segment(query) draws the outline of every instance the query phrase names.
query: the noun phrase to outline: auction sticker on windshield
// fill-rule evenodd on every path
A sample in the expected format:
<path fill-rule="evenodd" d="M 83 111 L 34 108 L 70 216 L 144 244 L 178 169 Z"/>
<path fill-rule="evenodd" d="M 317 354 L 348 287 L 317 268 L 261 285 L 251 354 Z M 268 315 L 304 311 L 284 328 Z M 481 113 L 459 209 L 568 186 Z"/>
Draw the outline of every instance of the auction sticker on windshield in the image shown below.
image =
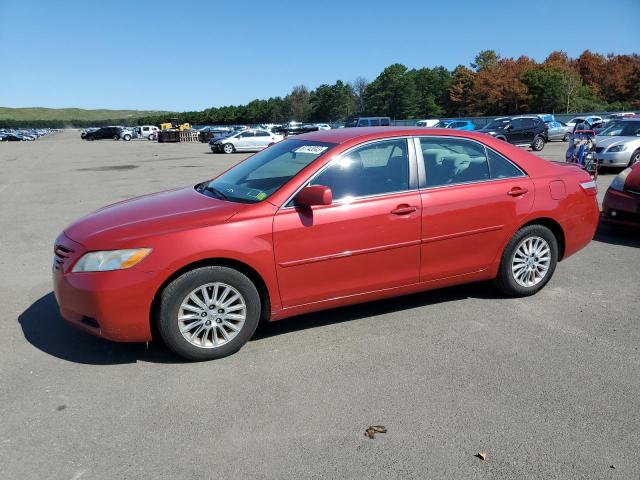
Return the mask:
<path fill-rule="evenodd" d="M 328 147 L 324 146 L 314 145 L 304 145 L 293 151 L 296 153 L 307 153 L 314 154 L 318 155 L 325 151 Z"/>

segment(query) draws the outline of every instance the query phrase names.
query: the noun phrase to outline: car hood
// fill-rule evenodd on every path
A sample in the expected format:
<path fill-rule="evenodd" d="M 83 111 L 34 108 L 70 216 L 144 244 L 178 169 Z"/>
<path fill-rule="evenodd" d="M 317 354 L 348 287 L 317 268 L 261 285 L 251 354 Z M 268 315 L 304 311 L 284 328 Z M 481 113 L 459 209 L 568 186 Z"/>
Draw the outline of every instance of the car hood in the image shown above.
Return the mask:
<path fill-rule="evenodd" d="M 599 147 L 609 148 L 609 147 L 620 144 L 625 144 L 636 143 L 640 144 L 640 138 L 636 137 L 609 136 L 596 136 L 596 145 Z"/>
<path fill-rule="evenodd" d="M 196 191 L 194 187 L 186 187 L 142 196 L 130 199 L 104 207 L 80 219 L 65 229 L 64 233 L 72 240 L 83 245 L 89 250 L 102 249 L 113 249 L 138 246 L 132 243 L 151 237 L 191 228 L 195 228 L 224 222 L 247 205 L 211 198 Z"/>

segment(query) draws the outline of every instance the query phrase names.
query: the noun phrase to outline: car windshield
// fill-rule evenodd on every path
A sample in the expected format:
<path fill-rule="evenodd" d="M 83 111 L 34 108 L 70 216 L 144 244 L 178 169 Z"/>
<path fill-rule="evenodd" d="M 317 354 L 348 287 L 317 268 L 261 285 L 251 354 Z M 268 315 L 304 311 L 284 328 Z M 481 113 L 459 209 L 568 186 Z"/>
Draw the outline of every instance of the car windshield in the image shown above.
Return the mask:
<path fill-rule="evenodd" d="M 435 128 L 447 128 L 448 125 L 452 123 L 452 121 L 441 121 L 434 125 Z"/>
<path fill-rule="evenodd" d="M 509 119 L 495 119 L 487 124 L 484 128 L 494 129 L 498 129 L 503 128 L 509 123 Z"/>
<path fill-rule="evenodd" d="M 640 121 L 635 121 L 631 122 L 627 121 L 618 121 L 609 126 L 598 134 L 600 136 L 640 136 Z"/>
<path fill-rule="evenodd" d="M 242 203 L 255 203 L 266 199 L 317 158 L 335 146 L 333 143 L 318 142 L 293 139 L 286 139 L 254 155 L 211 181 L 201 184 L 196 187 L 199 192 L 214 197 Z"/>

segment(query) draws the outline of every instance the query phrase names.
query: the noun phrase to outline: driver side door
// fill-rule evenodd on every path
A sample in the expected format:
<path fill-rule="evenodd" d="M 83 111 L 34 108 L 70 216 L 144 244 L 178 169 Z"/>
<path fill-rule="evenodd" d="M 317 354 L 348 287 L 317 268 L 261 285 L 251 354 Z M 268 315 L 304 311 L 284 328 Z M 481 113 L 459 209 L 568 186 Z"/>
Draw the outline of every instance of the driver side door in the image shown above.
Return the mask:
<path fill-rule="evenodd" d="M 417 172 L 413 144 L 403 137 L 373 142 L 357 147 L 336 158 L 318 172 L 306 185 L 323 185 L 332 189 L 333 201 L 330 205 L 315 206 L 305 209 L 299 208 L 291 201 L 282 206 L 274 217 L 273 232 L 275 261 L 282 302 L 285 308 L 417 283 L 419 279 L 420 259 L 421 201 L 417 186 Z"/>

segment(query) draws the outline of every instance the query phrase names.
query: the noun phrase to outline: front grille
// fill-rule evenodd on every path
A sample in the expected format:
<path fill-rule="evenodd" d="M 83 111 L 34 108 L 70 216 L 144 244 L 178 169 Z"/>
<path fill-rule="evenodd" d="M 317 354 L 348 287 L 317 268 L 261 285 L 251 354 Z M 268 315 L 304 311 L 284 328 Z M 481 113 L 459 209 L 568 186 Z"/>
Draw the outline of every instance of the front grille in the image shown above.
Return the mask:
<path fill-rule="evenodd" d="M 70 257 L 73 252 L 74 251 L 62 245 L 58 244 L 54 248 L 54 258 L 53 267 L 55 270 L 59 270 L 64 266 L 64 261 Z"/>
<path fill-rule="evenodd" d="M 604 147 L 596 147 L 596 153 L 602 153 L 604 151 Z"/>

